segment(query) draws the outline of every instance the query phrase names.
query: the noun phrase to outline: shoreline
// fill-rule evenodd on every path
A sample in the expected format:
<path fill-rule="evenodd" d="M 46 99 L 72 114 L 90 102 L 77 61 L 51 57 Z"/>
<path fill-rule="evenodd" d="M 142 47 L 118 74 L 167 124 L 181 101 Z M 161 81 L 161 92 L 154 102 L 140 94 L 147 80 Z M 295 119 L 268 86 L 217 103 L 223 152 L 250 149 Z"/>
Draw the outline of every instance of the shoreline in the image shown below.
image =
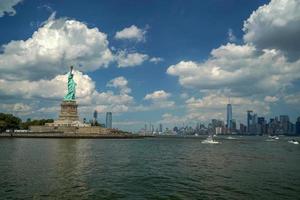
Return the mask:
<path fill-rule="evenodd" d="M 197 136 L 189 135 L 185 136 L 173 135 L 149 135 L 127 134 L 106 134 L 108 135 L 102 134 L 88 134 L 68 133 L 66 134 L 61 132 L 53 133 L 37 133 L 32 132 L 30 133 L 0 133 L 0 139 L 3 138 L 54 138 L 58 138 L 65 139 L 63 138 L 78 139 L 134 139 L 155 138 L 185 138 L 187 139 L 192 138 L 190 139 L 199 138 L 205 138 L 208 136 L 206 135 L 201 135 Z M 267 135 L 265 135 L 218 135 L 222 137 L 229 136 L 241 136 L 251 137 L 256 136 L 263 137 Z M 282 137 L 300 137 L 297 135 L 279 135 Z"/>
<path fill-rule="evenodd" d="M 0 139 L 3 138 L 58 138 L 65 139 L 63 138 L 78 139 L 140 139 L 148 137 L 152 137 L 151 136 L 135 135 L 128 135 L 130 134 L 122 135 L 103 135 L 89 134 L 91 135 L 85 134 L 64 134 L 58 133 L 54 134 L 44 133 L 40 134 L 42 133 L 11 133 L 13 134 L 7 133 L 1 133 L 0 135 Z"/>

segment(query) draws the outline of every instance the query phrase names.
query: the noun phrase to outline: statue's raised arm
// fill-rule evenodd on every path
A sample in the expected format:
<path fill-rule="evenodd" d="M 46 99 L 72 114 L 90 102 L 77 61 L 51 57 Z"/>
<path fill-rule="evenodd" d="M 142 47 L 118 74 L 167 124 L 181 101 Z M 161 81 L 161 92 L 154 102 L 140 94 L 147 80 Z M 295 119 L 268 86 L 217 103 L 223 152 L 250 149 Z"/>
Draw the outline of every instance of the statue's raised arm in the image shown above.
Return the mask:
<path fill-rule="evenodd" d="M 74 80 L 73 79 L 73 75 L 72 70 L 73 72 L 73 66 L 70 67 L 70 72 L 68 74 L 68 85 L 67 83 L 68 90 L 67 94 L 64 96 L 64 100 L 67 101 L 74 101 L 75 99 L 76 88 L 76 84 Z"/>

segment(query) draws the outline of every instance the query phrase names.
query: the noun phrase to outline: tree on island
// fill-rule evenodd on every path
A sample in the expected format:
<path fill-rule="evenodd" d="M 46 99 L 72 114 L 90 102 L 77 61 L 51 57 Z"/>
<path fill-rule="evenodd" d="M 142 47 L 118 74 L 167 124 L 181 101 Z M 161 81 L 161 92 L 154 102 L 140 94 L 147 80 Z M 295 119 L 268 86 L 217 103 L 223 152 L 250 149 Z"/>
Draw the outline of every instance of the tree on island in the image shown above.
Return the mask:
<path fill-rule="evenodd" d="M 45 123 L 51 123 L 55 120 L 51 119 L 48 119 L 32 120 L 29 118 L 24 122 L 19 118 L 11 114 L 1 113 L 0 114 L 0 132 L 4 132 L 7 130 L 11 130 L 26 129 L 26 130 L 32 125 L 45 125 Z"/>
<path fill-rule="evenodd" d="M 21 120 L 20 118 L 16 117 L 11 114 L 0 113 L 0 131 L 2 132 L 8 129 L 13 130 L 18 129 L 20 128 Z"/>

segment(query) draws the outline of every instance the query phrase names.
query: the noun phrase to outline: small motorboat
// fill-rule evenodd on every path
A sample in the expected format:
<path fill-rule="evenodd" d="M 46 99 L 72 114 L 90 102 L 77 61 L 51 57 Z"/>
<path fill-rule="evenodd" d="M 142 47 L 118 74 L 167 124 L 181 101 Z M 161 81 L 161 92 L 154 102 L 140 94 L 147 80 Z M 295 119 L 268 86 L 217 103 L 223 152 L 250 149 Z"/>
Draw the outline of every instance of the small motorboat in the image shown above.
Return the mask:
<path fill-rule="evenodd" d="M 279 140 L 279 137 L 277 136 L 270 136 L 268 137 L 274 140 Z"/>
<path fill-rule="evenodd" d="M 288 141 L 288 142 L 292 144 L 299 144 L 299 142 L 293 139 Z"/>
<path fill-rule="evenodd" d="M 220 142 L 213 140 L 213 137 L 211 136 L 207 136 L 209 137 L 201 142 L 204 144 L 219 144 Z"/>

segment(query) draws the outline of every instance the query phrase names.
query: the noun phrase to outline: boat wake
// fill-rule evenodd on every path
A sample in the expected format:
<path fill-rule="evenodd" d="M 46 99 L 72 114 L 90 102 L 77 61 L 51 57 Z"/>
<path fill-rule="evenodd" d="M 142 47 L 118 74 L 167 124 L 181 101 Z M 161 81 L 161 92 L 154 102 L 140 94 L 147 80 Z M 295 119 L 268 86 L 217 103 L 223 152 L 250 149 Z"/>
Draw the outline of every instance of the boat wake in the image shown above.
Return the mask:
<path fill-rule="evenodd" d="M 227 139 L 232 140 L 238 139 L 237 138 L 230 136 L 228 136 Z"/>
<path fill-rule="evenodd" d="M 267 142 L 273 142 L 277 140 L 271 139 L 266 139 Z"/>

